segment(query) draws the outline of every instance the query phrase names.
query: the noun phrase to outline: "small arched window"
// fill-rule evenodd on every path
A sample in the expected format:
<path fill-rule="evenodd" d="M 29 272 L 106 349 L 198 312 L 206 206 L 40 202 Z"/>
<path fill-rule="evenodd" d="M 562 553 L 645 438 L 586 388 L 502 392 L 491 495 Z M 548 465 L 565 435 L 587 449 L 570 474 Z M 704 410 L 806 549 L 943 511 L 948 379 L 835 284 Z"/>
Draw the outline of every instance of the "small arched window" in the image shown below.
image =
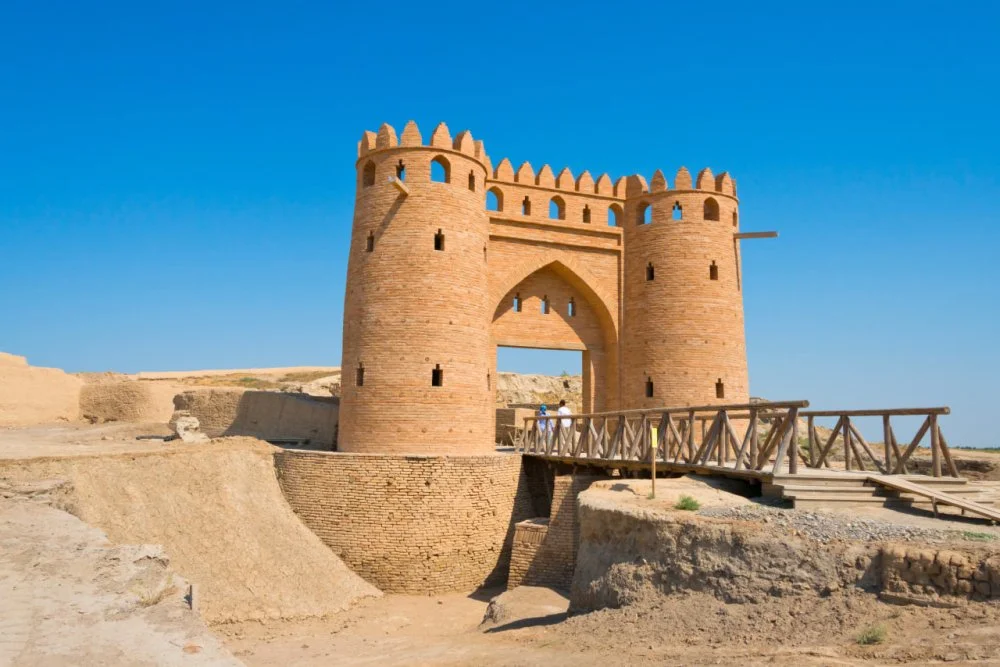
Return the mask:
<path fill-rule="evenodd" d="M 637 224 L 642 225 L 651 223 L 652 219 L 652 208 L 648 202 L 641 202 L 638 207 L 637 212 Z"/>
<path fill-rule="evenodd" d="M 550 303 L 546 294 L 542 299 L 541 304 L 541 313 L 546 315 L 550 313 Z"/>
<path fill-rule="evenodd" d="M 487 390 L 491 389 L 491 376 L 490 372 L 487 372 L 486 376 Z"/>
<path fill-rule="evenodd" d="M 364 386 L 364 378 L 365 370 L 363 364 L 359 362 L 358 366 L 356 370 L 356 386 Z"/>
<path fill-rule="evenodd" d="M 450 163 L 442 156 L 436 156 L 431 162 L 431 181 L 433 182 L 450 183 Z"/>
<path fill-rule="evenodd" d="M 720 208 L 718 203 L 715 199 L 710 197 L 704 201 L 704 220 L 719 221 L 720 217 Z"/>
<path fill-rule="evenodd" d="M 476 181 L 474 172 L 470 171 L 468 179 L 468 186 L 470 191 L 476 191 Z"/>
<path fill-rule="evenodd" d="M 651 262 L 648 262 L 646 269 L 646 281 L 653 281 L 655 276 L 654 268 Z"/>
<path fill-rule="evenodd" d="M 612 204 L 608 210 L 608 226 L 620 226 L 621 222 L 622 210 L 617 204 Z"/>
<path fill-rule="evenodd" d="M 442 229 L 438 229 L 437 233 L 434 236 L 434 251 L 443 251 L 445 246 L 445 237 L 442 231 Z"/>
<path fill-rule="evenodd" d="M 683 208 L 680 203 L 675 201 L 672 208 L 672 219 L 678 221 L 683 219 Z"/>
<path fill-rule="evenodd" d="M 721 399 L 725 398 L 725 389 L 723 381 L 719 377 L 715 385 L 716 393 L 716 398 Z"/>
<path fill-rule="evenodd" d="M 522 215 L 526 216 L 530 216 L 531 212 L 531 205 L 530 198 L 526 195 L 522 203 Z"/>
<path fill-rule="evenodd" d="M 367 238 L 366 245 L 366 252 L 373 252 L 375 241 L 374 233 L 370 232 Z"/>
<path fill-rule="evenodd" d="M 443 386 L 443 369 L 441 369 L 440 364 L 436 364 L 434 369 L 432 369 L 432 386 L 437 387 Z"/>
<path fill-rule="evenodd" d="M 567 312 L 569 317 L 576 317 L 576 308 L 574 299 L 571 297 L 568 303 Z"/>
<path fill-rule="evenodd" d="M 401 181 L 405 181 L 406 172 L 404 163 L 401 159 L 396 166 L 396 178 Z"/>
<path fill-rule="evenodd" d="M 717 266 L 715 261 L 712 261 L 710 267 L 710 280 L 717 281 L 719 278 L 718 266 Z"/>
<path fill-rule="evenodd" d="M 550 200 L 549 209 L 549 217 L 553 219 L 564 220 L 565 218 L 565 201 L 560 197 L 556 196 Z"/>
<path fill-rule="evenodd" d="M 486 198 L 486 209 L 492 211 L 503 211 L 503 193 L 498 187 L 493 187 L 488 190 Z"/>
<path fill-rule="evenodd" d="M 654 395 L 654 384 L 651 378 L 648 376 L 645 385 L 645 394 L 647 398 L 652 398 Z"/>
<path fill-rule="evenodd" d="M 369 187 L 375 184 L 376 170 L 374 162 L 370 161 L 363 167 L 362 183 L 363 187 Z"/>
<path fill-rule="evenodd" d="M 591 211 L 588 205 L 585 205 L 582 215 L 582 219 L 583 223 L 591 223 Z"/>
<path fill-rule="evenodd" d="M 738 213 L 735 209 L 732 214 L 732 223 L 734 227 L 738 227 Z"/>
<path fill-rule="evenodd" d="M 521 312 L 522 308 L 522 301 L 518 292 L 513 299 L 513 312 Z"/>

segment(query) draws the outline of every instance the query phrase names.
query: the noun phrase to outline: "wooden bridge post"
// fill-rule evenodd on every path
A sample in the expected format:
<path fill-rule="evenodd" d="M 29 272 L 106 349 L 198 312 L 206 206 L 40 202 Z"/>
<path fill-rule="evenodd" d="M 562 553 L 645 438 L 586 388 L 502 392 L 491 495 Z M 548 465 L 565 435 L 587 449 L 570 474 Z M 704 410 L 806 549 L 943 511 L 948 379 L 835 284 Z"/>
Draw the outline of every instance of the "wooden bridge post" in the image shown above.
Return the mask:
<path fill-rule="evenodd" d="M 884 443 L 885 469 L 887 473 L 891 473 L 893 469 L 892 461 L 891 442 L 891 427 L 890 420 L 891 418 L 889 414 L 885 414 L 882 419 L 883 423 Z"/>
<path fill-rule="evenodd" d="M 693 410 L 688 413 L 688 452 L 688 463 L 694 463 L 695 449 L 695 413 Z"/>
<path fill-rule="evenodd" d="M 807 419 L 807 429 L 809 458 L 809 467 L 816 468 L 816 458 L 817 454 L 816 450 L 817 446 L 817 440 L 815 428 L 814 417 L 810 415 Z"/>
<path fill-rule="evenodd" d="M 845 470 L 849 471 L 852 470 L 851 463 L 851 456 L 850 452 L 851 448 L 850 437 L 851 439 L 850 424 L 850 417 L 845 415 L 843 423 L 843 436 L 845 455 Z"/>
<path fill-rule="evenodd" d="M 798 408 L 791 408 L 789 411 L 789 417 L 791 420 L 791 440 L 789 450 L 789 474 L 797 474 L 798 468 L 799 451 L 798 438 Z"/>
<path fill-rule="evenodd" d="M 934 477 L 941 477 L 941 455 L 940 434 L 937 423 L 937 414 L 929 414 L 931 441 L 932 471 Z"/>

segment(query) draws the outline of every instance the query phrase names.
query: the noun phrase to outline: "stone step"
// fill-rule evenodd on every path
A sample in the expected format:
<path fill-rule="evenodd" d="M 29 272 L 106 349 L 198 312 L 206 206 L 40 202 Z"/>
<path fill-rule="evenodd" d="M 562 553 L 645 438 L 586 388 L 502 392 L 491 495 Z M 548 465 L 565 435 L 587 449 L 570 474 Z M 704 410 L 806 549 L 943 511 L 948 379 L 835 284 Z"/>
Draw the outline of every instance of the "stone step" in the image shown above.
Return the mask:
<path fill-rule="evenodd" d="M 827 486 L 844 487 L 848 486 L 863 487 L 866 483 L 866 478 L 860 475 L 855 479 L 847 475 L 843 475 L 823 477 L 808 475 L 784 475 L 773 477 L 771 484 L 775 486 L 797 486 L 801 485 L 816 486 Z"/>
<path fill-rule="evenodd" d="M 873 496 L 868 497 L 848 495 L 832 495 L 822 496 L 818 495 L 814 497 L 798 498 L 790 498 L 795 509 L 816 510 L 835 508 L 870 506 L 885 506 L 887 499 Z"/>

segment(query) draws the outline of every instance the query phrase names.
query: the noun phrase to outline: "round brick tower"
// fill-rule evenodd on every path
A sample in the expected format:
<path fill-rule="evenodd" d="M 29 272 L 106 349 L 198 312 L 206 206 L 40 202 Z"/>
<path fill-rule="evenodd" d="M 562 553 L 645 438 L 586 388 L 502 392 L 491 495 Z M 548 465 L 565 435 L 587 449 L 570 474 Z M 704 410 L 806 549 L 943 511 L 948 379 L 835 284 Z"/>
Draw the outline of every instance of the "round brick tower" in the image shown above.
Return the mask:
<path fill-rule="evenodd" d="M 622 405 L 625 409 L 748 402 L 749 396 L 742 295 L 738 248 L 733 236 L 738 230 L 738 202 L 733 181 L 725 172 L 715 179 L 707 168 L 700 173 L 694 186 L 689 172 L 682 166 L 670 190 L 661 171 L 657 171 L 648 187 L 640 175 L 627 180 L 624 231 L 624 326 L 622 332 L 623 373 Z"/>
<path fill-rule="evenodd" d="M 428 145 L 424 145 L 417 127 L 411 120 L 398 139 L 392 127 L 383 124 L 378 133 L 366 132 L 359 145 L 356 199 L 345 297 L 341 405 L 338 449 L 349 452 L 442 454 L 493 453 L 493 379 L 490 374 L 489 310 L 486 253 L 488 230 L 484 185 L 489 167 L 483 146 L 464 131 L 453 140 L 443 122 L 435 130 Z"/>

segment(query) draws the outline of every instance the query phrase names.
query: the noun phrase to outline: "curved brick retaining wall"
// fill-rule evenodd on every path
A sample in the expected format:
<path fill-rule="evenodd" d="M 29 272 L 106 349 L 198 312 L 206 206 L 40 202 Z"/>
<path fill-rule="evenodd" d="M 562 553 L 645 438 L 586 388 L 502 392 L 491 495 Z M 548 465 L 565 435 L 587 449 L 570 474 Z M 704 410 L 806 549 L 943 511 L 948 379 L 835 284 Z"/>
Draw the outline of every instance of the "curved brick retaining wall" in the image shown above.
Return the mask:
<path fill-rule="evenodd" d="M 280 486 L 293 509 L 312 530 L 359 575 L 384 591 L 414 593 L 474 590 L 480 586 L 502 584 L 507 577 L 514 524 L 535 515 L 520 456 L 508 454 L 473 456 L 414 456 L 285 450 L 274 455 Z"/>

